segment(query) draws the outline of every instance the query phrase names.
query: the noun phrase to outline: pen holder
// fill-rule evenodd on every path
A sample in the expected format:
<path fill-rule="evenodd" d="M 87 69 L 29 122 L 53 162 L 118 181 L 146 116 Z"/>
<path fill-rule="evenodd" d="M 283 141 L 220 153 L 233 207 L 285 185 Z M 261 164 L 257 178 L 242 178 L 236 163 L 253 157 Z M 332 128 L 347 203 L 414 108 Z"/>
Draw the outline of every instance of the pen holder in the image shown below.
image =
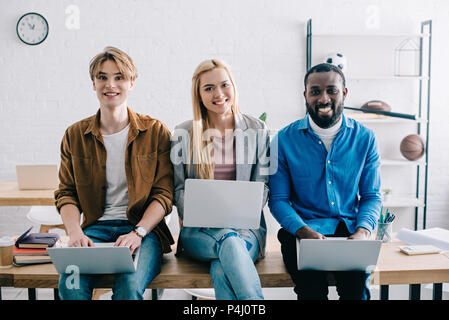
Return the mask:
<path fill-rule="evenodd" d="M 383 243 L 392 241 L 392 236 L 393 232 L 392 227 L 392 223 L 390 222 L 388 223 L 378 223 L 377 229 L 376 240 L 381 240 Z"/>

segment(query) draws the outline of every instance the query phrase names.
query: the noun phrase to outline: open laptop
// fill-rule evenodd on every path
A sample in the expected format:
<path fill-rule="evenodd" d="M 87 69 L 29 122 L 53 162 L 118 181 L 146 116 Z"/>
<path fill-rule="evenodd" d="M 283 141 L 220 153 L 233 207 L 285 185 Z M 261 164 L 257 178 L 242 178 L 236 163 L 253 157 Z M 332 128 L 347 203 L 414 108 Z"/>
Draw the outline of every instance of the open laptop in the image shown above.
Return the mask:
<path fill-rule="evenodd" d="M 186 179 L 185 184 L 183 226 L 192 227 L 226 228 L 249 229 L 257 229 L 260 225 L 264 188 L 264 182 L 216 180 L 198 179 Z"/>
<path fill-rule="evenodd" d="M 50 189 L 54 190 L 57 189 L 59 183 L 58 176 L 58 169 L 57 165 L 16 165 L 16 171 L 18 186 L 20 190 L 45 189 Z"/>
<path fill-rule="evenodd" d="M 75 272 L 73 267 L 79 268 L 75 270 L 81 274 L 111 274 L 135 272 L 140 248 L 136 249 L 132 255 L 129 247 L 113 247 L 114 243 L 95 243 L 95 247 L 58 247 L 46 248 L 55 267 L 59 274 L 70 273 Z"/>
<path fill-rule="evenodd" d="M 326 239 L 297 239 L 297 260 L 298 270 L 340 271 L 363 271 L 376 265 L 381 247 L 382 240 L 348 240 L 345 238 L 328 238 Z"/>

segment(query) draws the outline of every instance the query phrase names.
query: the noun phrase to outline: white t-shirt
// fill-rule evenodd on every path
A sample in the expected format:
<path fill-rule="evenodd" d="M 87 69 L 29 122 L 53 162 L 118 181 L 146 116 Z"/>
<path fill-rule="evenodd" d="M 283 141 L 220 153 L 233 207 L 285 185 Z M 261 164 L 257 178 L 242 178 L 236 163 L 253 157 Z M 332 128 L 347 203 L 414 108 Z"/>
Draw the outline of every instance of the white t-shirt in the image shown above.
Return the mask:
<path fill-rule="evenodd" d="M 340 117 L 339 121 L 333 126 L 329 128 L 324 129 L 318 126 L 312 119 L 309 114 L 309 122 L 312 129 L 320 138 L 323 142 L 328 153 L 330 149 L 334 139 L 340 130 L 342 123 L 342 118 L 344 117 Z"/>
<path fill-rule="evenodd" d="M 128 126 L 119 132 L 109 135 L 102 135 L 107 154 L 106 165 L 106 197 L 104 215 L 98 220 L 127 220 L 126 212 L 128 205 L 128 192 L 125 168 L 125 154 L 128 137 L 129 127 L 129 123 Z"/>

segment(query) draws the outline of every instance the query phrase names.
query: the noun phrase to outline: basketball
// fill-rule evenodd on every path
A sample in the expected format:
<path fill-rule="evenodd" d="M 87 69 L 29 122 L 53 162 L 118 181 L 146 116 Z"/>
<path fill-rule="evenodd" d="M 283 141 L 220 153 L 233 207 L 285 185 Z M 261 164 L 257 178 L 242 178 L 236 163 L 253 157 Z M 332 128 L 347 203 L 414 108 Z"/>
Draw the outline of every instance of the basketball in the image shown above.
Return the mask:
<path fill-rule="evenodd" d="M 391 107 L 385 102 L 378 100 L 373 100 L 365 103 L 361 108 L 362 109 L 368 110 L 385 111 L 391 111 Z"/>
<path fill-rule="evenodd" d="M 415 134 L 413 134 L 406 136 L 401 142 L 400 147 L 400 151 L 403 156 L 407 159 L 412 161 L 418 159 L 423 156 L 425 150 L 425 146 L 423 141 L 420 136 Z"/>

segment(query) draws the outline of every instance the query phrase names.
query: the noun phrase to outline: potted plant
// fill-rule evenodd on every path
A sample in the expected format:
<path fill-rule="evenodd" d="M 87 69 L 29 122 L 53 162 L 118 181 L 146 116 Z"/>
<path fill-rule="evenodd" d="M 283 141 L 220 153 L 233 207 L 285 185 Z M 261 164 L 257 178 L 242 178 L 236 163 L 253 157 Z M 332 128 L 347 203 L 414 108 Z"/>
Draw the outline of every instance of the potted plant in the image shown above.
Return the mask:
<path fill-rule="evenodd" d="M 386 202 L 390 200 L 391 196 L 391 194 L 392 190 L 388 188 L 384 188 L 386 189 L 382 189 L 383 201 Z"/>

